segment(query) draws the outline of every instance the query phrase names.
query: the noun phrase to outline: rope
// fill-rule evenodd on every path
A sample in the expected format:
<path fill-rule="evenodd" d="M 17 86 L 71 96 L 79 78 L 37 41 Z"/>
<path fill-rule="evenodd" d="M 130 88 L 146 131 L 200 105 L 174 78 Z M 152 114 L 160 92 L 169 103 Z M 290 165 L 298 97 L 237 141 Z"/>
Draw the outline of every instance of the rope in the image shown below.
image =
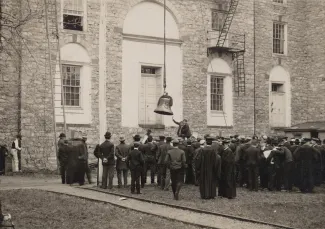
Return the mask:
<path fill-rule="evenodd" d="M 164 93 L 165 95 L 166 87 L 166 0 L 164 0 L 164 78 L 163 81 L 164 79 L 163 83 Z"/>

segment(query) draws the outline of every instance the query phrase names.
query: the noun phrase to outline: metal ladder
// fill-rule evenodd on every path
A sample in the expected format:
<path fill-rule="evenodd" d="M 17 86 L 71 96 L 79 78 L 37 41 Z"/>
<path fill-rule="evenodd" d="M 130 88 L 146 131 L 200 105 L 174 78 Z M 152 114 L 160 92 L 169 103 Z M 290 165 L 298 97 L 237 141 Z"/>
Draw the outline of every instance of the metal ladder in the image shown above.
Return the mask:
<path fill-rule="evenodd" d="M 238 96 L 242 93 L 245 95 L 245 77 L 246 79 L 245 70 L 245 63 L 244 52 L 235 52 L 237 53 L 233 53 L 233 62 L 235 71 L 234 72 L 234 84 L 235 92 L 237 92 Z"/>
<path fill-rule="evenodd" d="M 225 42 L 227 39 L 227 37 L 230 27 L 232 23 L 233 18 L 236 12 L 237 6 L 238 6 L 239 0 L 231 0 L 229 8 L 225 21 L 221 30 L 218 38 L 217 47 L 223 47 Z"/>

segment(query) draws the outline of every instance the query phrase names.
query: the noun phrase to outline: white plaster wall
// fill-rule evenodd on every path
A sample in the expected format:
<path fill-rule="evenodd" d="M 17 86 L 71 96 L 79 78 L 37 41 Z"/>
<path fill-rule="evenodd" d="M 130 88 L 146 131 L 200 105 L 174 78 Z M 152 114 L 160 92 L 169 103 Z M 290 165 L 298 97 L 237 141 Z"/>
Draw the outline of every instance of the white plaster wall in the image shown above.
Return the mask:
<path fill-rule="evenodd" d="M 228 64 L 223 60 L 219 58 L 213 58 L 208 67 L 207 84 L 207 126 L 233 126 L 233 101 L 232 78 L 232 71 Z M 210 94 L 210 76 L 212 75 L 224 77 L 224 111 L 217 112 L 215 111 L 211 111 L 210 108 L 211 101 Z"/>
<path fill-rule="evenodd" d="M 147 43 L 142 41 L 138 41 L 123 40 L 123 52 L 122 75 L 122 126 L 127 127 L 137 127 L 139 123 L 138 111 L 139 103 L 139 91 L 141 84 L 141 65 L 154 66 L 159 66 L 163 67 L 163 44 Z M 167 86 L 166 90 L 170 96 L 172 96 L 174 100 L 174 104 L 172 108 L 176 120 L 180 120 L 182 117 L 182 76 L 181 69 L 182 63 L 181 50 L 179 45 L 169 45 L 166 49 L 166 78 Z M 170 116 L 163 116 L 163 123 L 167 126 L 175 126 Z"/>
<path fill-rule="evenodd" d="M 128 13 L 126 18 L 124 22 L 123 31 L 124 34 L 136 34 L 144 36 L 163 37 L 164 33 L 164 8 L 160 5 L 156 3 L 152 2 L 142 2 L 133 7 Z M 179 38 L 179 32 L 177 24 L 172 14 L 166 9 L 166 38 L 170 38 L 177 39 Z"/>
<path fill-rule="evenodd" d="M 276 66 L 270 71 L 269 90 L 269 97 L 270 98 L 271 98 L 271 92 L 272 82 L 279 82 L 284 83 L 285 93 L 285 101 L 286 115 L 285 126 L 290 128 L 291 124 L 291 82 L 289 73 L 282 67 L 280 66 Z M 271 105 L 269 100 L 269 115 L 271 121 L 271 113 L 270 109 Z"/>
<path fill-rule="evenodd" d="M 81 96 L 80 107 L 70 107 L 66 106 L 65 109 L 66 123 L 71 124 L 91 124 L 91 68 L 90 63 L 91 61 L 86 50 L 80 45 L 75 43 L 70 43 L 61 47 L 61 64 L 66 64 L 77 65 L 82 66 L 80 74 Z M 61 91 L 60 70 L 59 65 L 56 66 L 55 85 L 55 106 L 56 122 L 61 123 L 63 122 L 63 110 L 61 104 Z"/>

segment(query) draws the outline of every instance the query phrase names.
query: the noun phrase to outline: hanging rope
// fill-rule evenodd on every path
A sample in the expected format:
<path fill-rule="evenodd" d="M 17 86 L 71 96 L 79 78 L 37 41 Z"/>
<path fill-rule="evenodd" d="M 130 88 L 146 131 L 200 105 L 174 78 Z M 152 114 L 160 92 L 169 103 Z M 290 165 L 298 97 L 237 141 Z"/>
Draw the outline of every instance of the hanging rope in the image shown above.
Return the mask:
<path fill-rule="evenodd" d="M 166 0 L 164 0 L 164 80 L 163 78 L 164 82 L 163 83 L 164 93 L 165 95 L 166 85 Z"/>

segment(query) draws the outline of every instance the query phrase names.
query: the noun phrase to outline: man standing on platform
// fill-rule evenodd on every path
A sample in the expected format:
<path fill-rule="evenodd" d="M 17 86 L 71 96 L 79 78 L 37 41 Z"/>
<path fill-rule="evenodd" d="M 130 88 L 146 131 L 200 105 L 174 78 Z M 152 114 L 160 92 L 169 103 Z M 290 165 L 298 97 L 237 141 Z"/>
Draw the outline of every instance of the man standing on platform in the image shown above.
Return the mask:
<path fill-rule="evenodd" d="M 187 122 L 187 119 L 182 120 L 184 121 L 179 122 L 175 121 L 173 117 L 172 118 L 173 122 L 178 125 L 179 125 L 178 131 L 177 132 L 177 136 L 182 138 L 185 139 L 190 138 L 191 136 L 191 132 L 189 126 Z"/>
<path fill-rule="evenodd" d="M 122 184 L 122 172 L 123 174 L 124 188 L 128 187 L 127 186 L 127 181 L 128 169 L 127 165 L 126 160 L 128 156 L 129 149 L 128 145 L 125 144 L 125 140 L 124 136 L 121 136 L 119 140 L 120 142 L 121 143 L 117 146 L 116 147 L 116 155 L 117 159 L 116 163 L 116 167 L 118 182 L 118 188 L 121 188 Z"/>
<path fill-rule="evenodd" d="M 169 167 L 171 176 L 172 184 L 172 188 L 174 196 L 174 199 L 177 200 L 179 199 L 179 194 L 182 184 L 184 181 L 184 170 L 186 167 L 186 162 L 185 153 L 184 151 L 179 149 L 178 147 L 179 141 L 174 139 L 173 144 L 173 149 L 169 150 L 167 154 L 167 156 L 165 160 L 167 166 Z"/>
<path fill-rule="evenodd" d="M 102 188 L 107 189 L 107 179 L 109 179 L 108 189 L 112 189 L 113 188 L 114 168 L 115 163 L 114 152 L 114 144 L 110 141 L 111 137 L 111 133 L 110 132 L 106 132 L 104 136 L 105 136 L 105 140 L 100 146 L 100 156 L 102 160 L 103 169 L 102 182 Z"/>

